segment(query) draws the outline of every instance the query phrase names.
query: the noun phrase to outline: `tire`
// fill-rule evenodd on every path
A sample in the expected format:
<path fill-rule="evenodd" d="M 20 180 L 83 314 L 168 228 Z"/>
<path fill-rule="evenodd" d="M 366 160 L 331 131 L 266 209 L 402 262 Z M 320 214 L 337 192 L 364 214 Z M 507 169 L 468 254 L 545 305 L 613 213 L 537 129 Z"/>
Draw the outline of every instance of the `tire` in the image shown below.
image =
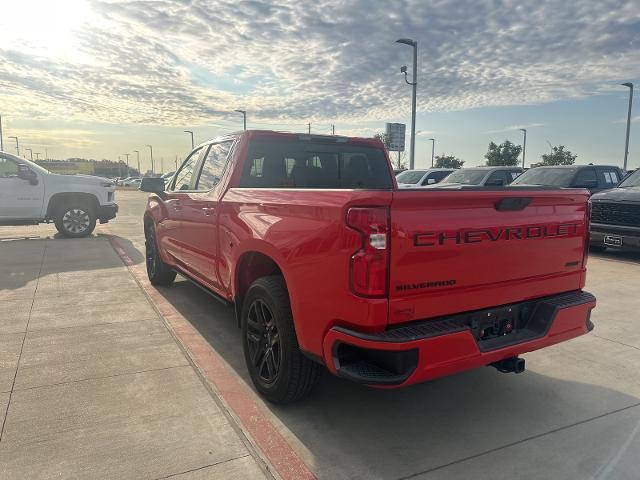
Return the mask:
<path fill-rule="evenodd" d="M 57 230 L 64 236 L 70 238 L 80 238 L 88 236 L 92 233 L 96 225 L 96 215 L 94 208 L 81 204 L 67 204 L 57 209 L 57 212 L 54 218 L 54 222 Z"/>
<path fill-rule="evenodd" d="M 298 344 L 291 311 L 288 293 L 283 278 L 279 276 L 261 277 L 252 283 L 244 298 L 242 312 L 242 334 L 245 359 L 251 378 L 258 392 L 272 403 L 283 404 L 294 402 L 308 396 L 317 383 L 321 373 L 321 366 L 303 355 Z"/>
<path fill-rule="evenodd" d="M 159 254 L 155 233 L 155 227 L 152 225 L 145 229 L 145 253 L 147 273 L 150 283 L 155 286 L 168 286 L 176 279 L 176 272 L 170 268 L 167 264 L 163 262 Z"/>
<path fill-rule="evenodd" d="M 606 246 L 591 245 L 589 248 L 590 251 L 600 253 L 605 251 L 606 250 Z"/>

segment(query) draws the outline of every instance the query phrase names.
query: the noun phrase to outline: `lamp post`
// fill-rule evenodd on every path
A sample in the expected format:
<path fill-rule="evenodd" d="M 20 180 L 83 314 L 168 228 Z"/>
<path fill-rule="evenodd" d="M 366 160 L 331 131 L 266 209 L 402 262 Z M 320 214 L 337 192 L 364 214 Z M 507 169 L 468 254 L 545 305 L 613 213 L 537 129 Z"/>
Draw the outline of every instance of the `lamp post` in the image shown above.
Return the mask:
<path fill-rule="evenodd" d="M 31 148 L 26 148 L 25 150 L 29 151 L 30 153 L 30 158 L 33 162 L 33 152 Z"/>
<path fill-rule="evenodd" d="M 126 157 L 127 171 L 127 177 L 131 176 L 130 175 L 129 160 L 130 153 L 124 153 L 126 154 L 122 154 Z"/>
<path fill-rule="evenodd" d="M 0 114 L 0 151 L 4 151 L 3 141 L 2 124 L 2 118 Z"/>
<path fill-rule="evenodd" d="M 621 84 L 630 88 L 629 94 L 628 113 L 626 132 L 625 150 L 623 168 L 625 171 L 627 170 L 628 152 L 630 133 L 631 113 L 632 109 L 633 89 L 633 83 L 628 82 Z"/>
<path fill-rule="evenodd" d="M 138 175 L 142 176 L 142 174 L 140 166 L 140 153 L 138 150 L 134 150 L 137 156 L 137 163 L 138 171 Z"/>
<path fill-rule="evenodd" d="M 146 145 L 150 150 L 151 168 L 152 177 L 154 174 L 154 170 L 155 172 L 154 165 L 153 154 L 152 145 Z"/>
<path fill-rule="evenodd" d="M 431 160 L 431 166 L 433 169 L 434 165 L 434 155 L 435 143 L 435 139 L 433 138 L 427 139 L 431 141 L 432 141 L 432 145 Z"/>
<path fill-rule="evenodd" d="M 185 133 L 189 133 L 191 136 L 191 147 L 193 151 L 194 145 L 194 135 L 193 131 L 188 130 L 184 130 Z"/>
<path fill-rule="evenodd" d="M 42 153 L 38 152 L 34 152 L 34 154 L 36 157 L 36 161 L 39 160 L 39 155 Z"/>
<path fill-rule="evenodd" d="M 523 148 L 522 153 L 523 151 L 522 167 L 524 170 L 525 166 L 526 146 L 527 130 L 523 128 L 521 129 L 519 129 L 523 132 L 524 136 L 523 143 Z"/>
<path fill-rule="evenodd" d="M 413 70 L 412 75 L 413 81 L 409 82 L 407 78 L 406 66 L 401 68 L 401 73 L 404 73 L 406 83 L 412 86 L 412 113 L 411 136 L 410 169 L 414 169 L 415 163 L 415 129 L 416 107 L 417 83 L 417 42 L 418 41 L 406 38 L 402 38 L 395 41 L 397 43 L 405 44 L 413 47 Z"/>
<path fill-rule="evenodd" d="M 11 138 L 15 139 L 16 145 L 16 149 L 18 157 L 19 155 L 19 141 L 17 136 L 10 136 L 7 138 Z"/>
<path fill-rule="evenodd" d="M 243 130 L 247 131 L 246 130 L 246 111 L 244 110 L 237 109 L 233 111 L 243 114 Z"/>

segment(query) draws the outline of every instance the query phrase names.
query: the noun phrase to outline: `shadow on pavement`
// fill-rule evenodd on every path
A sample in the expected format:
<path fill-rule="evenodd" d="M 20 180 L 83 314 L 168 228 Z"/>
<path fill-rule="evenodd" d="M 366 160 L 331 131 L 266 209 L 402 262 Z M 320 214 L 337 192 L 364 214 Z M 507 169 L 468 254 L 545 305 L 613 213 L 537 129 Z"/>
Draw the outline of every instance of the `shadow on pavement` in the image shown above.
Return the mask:
<path fill-rule="evenodd" d="M 360 386 L 326 374 L 310 399 L 284 407 L 265 404 L 266 408 L 286 427 L 282 433 L 320 478 L 403 478 L 420 472 L 438 474 L 440 468 L 459 461 L 493 454 L 493 450 L 513 444 L 541 436 L 542 446 L 535 447 L 537 457 L 529 457 L 529 462 L 540 461 L 540 455 L 554 455 L 553 439 L 544 434 L 639 403 L 635 397 L 600 386 L 559 379 L 529 371 L 521 375 L 501 374 L 490 368 L 482 368 L 400 390 L 379 390 Z M 179 278 L 173 287 L 158 289 L 178 311 L 182 313 L 253 391 L 242 353 L 240 330 L 236 326 L 232 309 L 220 304 L 191 284 Z M 617 427 L 614 435 L 596 441 L 596 453 L 589 447 L 591 440 L 574 447 L 574 458 L 556 459 L 561 463 L 569 462 L 589 476 L 619 448 L 634 427 L 634 423 Z M 518 471 L 516 461 L 499 453 L 495 472 Z M 466 472 L 457 478 L 479 478 L 480 474 Z M 631 451 L 622 459 L 631 465 Z M 591 427 L 591 436 L 599 432 Z M 563 370 L 561 364 L 553 370 Z"/>
<path fill-rule="evenodd" d="M 590 251 L 589 254 L 590 257 L 599 258 L 609 260 L 626 261 L 624 262 L 640 263 L 640 252 L 623 250 L 617 250 L 609 248 L 602 252 L 597 252 Z"/>

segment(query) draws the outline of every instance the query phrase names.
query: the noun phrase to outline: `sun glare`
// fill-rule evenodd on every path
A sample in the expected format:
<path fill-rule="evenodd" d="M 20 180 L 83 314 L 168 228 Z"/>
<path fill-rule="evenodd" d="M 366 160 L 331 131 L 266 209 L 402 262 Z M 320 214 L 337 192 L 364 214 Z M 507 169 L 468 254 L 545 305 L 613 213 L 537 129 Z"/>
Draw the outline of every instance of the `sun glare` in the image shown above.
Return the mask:
<path fill-rule="evenodd" d="M 87 61 L 86 56 L 78 48 L 77 31 L 90 20 L 91 10 L 87 1 L 83 0 L 65 0 L 60 2 L 48 0 L 20 0 L 3 3 L 0 16 L 0 35 L 2 39 L 0 47 L 8 50 L 12 49 L 66 61 L 76 62 Z"/>

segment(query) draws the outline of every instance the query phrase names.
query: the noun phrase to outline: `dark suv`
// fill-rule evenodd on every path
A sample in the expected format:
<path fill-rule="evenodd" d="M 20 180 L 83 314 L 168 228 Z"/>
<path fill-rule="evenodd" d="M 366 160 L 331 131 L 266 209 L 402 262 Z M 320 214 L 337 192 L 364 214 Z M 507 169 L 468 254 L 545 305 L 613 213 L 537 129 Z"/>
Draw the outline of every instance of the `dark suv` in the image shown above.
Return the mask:
<path fill-rule="evenodd" d="M 514 180 L 513 184 L 530 185 L 540 185 L 571 188 L 585 188 L 594 193 L 613 188 L 622 180 L 623 176 L 622 170 L 614 166 L 588 165 L 572 165 L 570 166 L 555 166 L 535 167 L 530 169 Z"/>
<path fill-rule="evenodd" d="M 627 249 L 640 250 L 640 170 L 636 170 L 615 188 L 592 196 L 591 233 L 591 250 L 603 250 L 608 247 L 618 249 Z"/>

